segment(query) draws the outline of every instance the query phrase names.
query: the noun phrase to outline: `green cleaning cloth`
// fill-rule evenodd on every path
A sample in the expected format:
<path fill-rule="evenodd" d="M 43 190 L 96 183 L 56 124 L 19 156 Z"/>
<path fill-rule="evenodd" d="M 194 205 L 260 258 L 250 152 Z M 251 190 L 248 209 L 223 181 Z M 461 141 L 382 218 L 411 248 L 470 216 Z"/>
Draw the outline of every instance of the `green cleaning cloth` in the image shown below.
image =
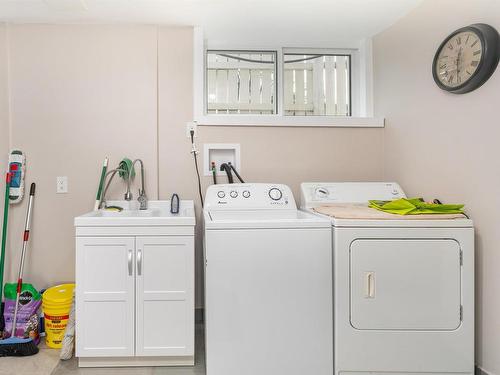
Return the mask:
<path fill-rule="evenodd" d="M 130 159 L 126 158 L 125 158 L 120 162 L 119 167 L 119 169 L 123 169 L 124 170 L 129 171 L 130 179 L 133 180 L 135 176 L 135 171 L 133 167 L 133 163 Z M 127 177 L 125 173 L 125 172 L 120 171 L 119 174 L 119 176 L 125 179 Z"/>
<path fill-rule="evenodd" d="M 403 198 L 391 201 L 369 200 L 369 207 L 385 212 L 394 214 L 403 215 L 434 214 L 463 214 L 463 204 L 444 204 L 426 203 L 420 198 L 409 198 L 409 199 Z"/>

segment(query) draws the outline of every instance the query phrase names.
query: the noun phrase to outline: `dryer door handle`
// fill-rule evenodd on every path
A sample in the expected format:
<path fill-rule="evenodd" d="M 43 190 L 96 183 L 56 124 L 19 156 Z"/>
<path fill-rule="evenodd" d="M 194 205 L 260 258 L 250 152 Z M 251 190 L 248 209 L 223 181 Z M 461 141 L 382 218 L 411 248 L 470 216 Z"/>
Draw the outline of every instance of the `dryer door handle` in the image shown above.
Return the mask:
<path fill-rule="evenodd" d="M 375 296 L 375 272 L 371 271 L 369 272 L 365 272 L 365 298 L 374 298 Z"/>

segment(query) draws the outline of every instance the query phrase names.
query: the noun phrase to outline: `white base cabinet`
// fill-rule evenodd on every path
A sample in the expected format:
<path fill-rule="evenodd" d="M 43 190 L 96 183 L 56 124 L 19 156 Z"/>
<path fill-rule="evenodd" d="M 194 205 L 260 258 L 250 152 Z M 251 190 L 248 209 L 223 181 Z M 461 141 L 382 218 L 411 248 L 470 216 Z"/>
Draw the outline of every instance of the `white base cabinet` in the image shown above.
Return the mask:
<path fill-rule="evenodd" d="M 191 229 L 165 228 L 165 232 L 159 236 L 157 227 L 154 235 L 145 235 L 147 228 L 126 228 L 123 235 L 104 236 L 100 227 L 98 235 L 92 235 L 92 229 L 77 227 L 76 246 L 76 353 L 80 366 L 141 366 L 190 365 L 194 364 L 194 225 Z M 135 231 L 141 235 L 133 235 Z"/>
<path fill-rule="evenodd" d="M 136 293 L 136 356 L 179 356 L 192 355 L 194 351 L 193 283 L 194 247 L 193 237 L 136 237 L 136 260 L 137 268 L 135 289 Z"/>
<path fill-rule="evenodd" d="M 77 357 L 106 356 L 135 356 L 135 311 L 135 268 L 132 261 L 135 256 L 135 237 L 95 237 L 77 238 L 76 243 L 76 315 L 77 329 L 76 340 L 76 353 Z"/>

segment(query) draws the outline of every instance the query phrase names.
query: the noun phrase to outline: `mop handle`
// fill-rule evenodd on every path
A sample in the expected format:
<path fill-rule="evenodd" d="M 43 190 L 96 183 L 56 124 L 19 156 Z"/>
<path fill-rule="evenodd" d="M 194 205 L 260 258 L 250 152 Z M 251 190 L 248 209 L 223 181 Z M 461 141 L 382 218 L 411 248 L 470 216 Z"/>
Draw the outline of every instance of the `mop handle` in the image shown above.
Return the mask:
<path fill-rule="evenodd" d="M 18 310 L 20 297 L 22 286 L 23 271 L 26 251 L 29 238 L 31 216 L 33 200 L 35 193 L 35 183 L 32 183 L 30 189 L 30 193 L 24 233 L 23 236 L 23 244 L 21 256 L 21 260 L 19 270 L 19 275 L 17 284 L 16 295 L 16 301 L 12 326 L 12 330 L 11 337 L 15 337 Z"/>
<path fill-rule="evenodd" d="M 5 253 L 7 234 L 8 212 L 10 185 L 12 176 L 10 172 L 6 172 L 6 187 L 4 203 L 4 214 L 2 232 L 1 252 L 0 257 L 0 304 L 2 300 L 3 288 L 4 265 L 5 261 Z"/>

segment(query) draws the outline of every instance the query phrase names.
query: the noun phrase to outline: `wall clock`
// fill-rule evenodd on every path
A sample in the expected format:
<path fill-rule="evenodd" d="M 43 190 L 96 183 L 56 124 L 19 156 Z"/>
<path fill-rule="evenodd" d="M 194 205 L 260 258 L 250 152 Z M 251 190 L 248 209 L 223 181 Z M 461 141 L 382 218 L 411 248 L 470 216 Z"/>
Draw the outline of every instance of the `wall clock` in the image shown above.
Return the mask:
<path fill-rule="evenodd" d="M 496 29 L 489 25 L 485 24 L 475 24 L 458 29 L 448 36 L 440 45 L 435 55 L 432 68 L 434 81 L 442 89 L 451 93 L 460 94 L 466 93 L 476 89 L 486 82 L 494 72 L 498 64 L 500 55 L 500 36 Z"/>

